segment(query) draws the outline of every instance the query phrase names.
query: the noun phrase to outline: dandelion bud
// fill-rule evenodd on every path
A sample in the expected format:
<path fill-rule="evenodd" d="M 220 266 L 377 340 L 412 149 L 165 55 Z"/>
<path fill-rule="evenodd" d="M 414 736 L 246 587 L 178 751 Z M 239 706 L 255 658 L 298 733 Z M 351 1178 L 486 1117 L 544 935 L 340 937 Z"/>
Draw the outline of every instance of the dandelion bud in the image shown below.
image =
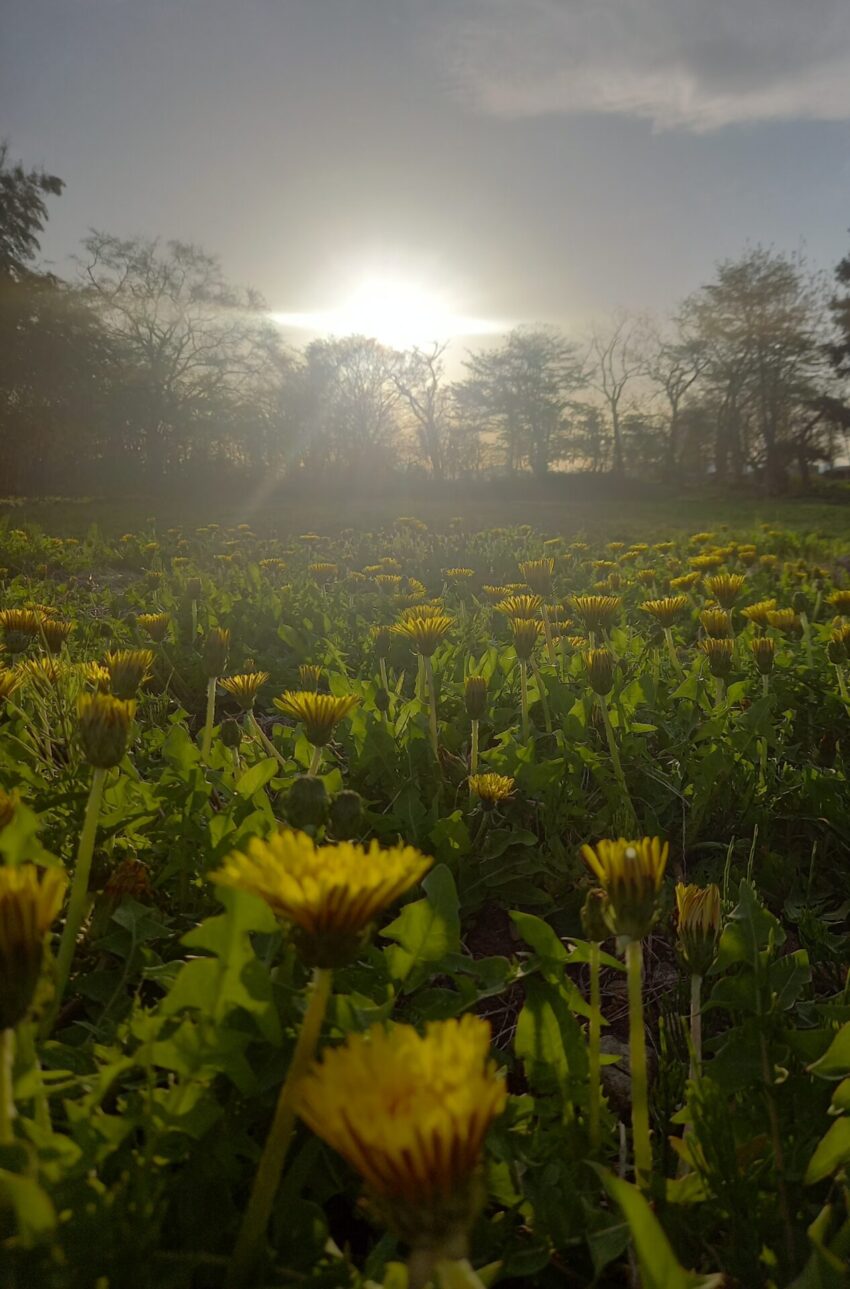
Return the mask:
<path fill-rule="evenodd" d="M 322 676 L 322 667 L 310 664 L 302 664 L 298 667 L 300 688 L 303 692 L 318 692 L 319 686 Z"/>
<path fill-rule="evenodd" d="M 384 714 L 388 712 L 390 704 L 390 696 L 388 692 L 382 688 L 377 690 L 375 697 L 375 707 L 379 713 Z"/>
<path fill-rule="evenodd" d="M 221 722 L 219 732 L 219 736 L 223 745 L 229 749 L 239 749 L 242 738 L 242 731 L 238 721 L 231 717 Z"/>
<path fill-rule="evenodd" d="M 720 937 L 721 903 L 719 888 L 715 883 L 703 888 L 696 885 L 677 883 L 675 890 L 677 911 L 677 945 L 681 958 L 691 974 L 704 976 L 712 965 L 716 957 Z"/>
<path fill-rule="evenodd" d="M 317 776 L 301 775 L 294 780 L 289 790 L 286 800 L 286 818 L 293 827 L 301 829 L 309 827 L 318 828 L 325 822 L 328 811 L 328 802 L 327 791 L 323 780 Z"/>
<path fill-rule="evenodd" d="M 187 580 L 185 591 L 185 597 L 188 602 L 196 602 L 200 600 L 201 596 L 201 581 L 199 577 L 194 577 Z"/>
<path fill-rule="evenodd" d="M 38 985 L 43 961 L 45 937 L 62 904 L 66 883 L 64 871 L 54 868 L 41 872 L 32 863 L 0 867 L 0 1030 L 12 1029 L 28 1015 Z"/>
<path fill-rule="evenodd" d="M 582 655 L 589 682 L 594 692 L 603 697 L 610 693 L 613 687 L 614 677 L 614 667 L 613 658 L 609 650 L 605 648 L 588 650 Z"/>
<path fill-rule="evenodd" d="M 797 590 L 792 597 L 792 607 L 795 614 L 808 616 L 811 612 L 811 604 L 808 596 L 803 591 Z"/>
<path fill-rule="evenodd" d="M 464 697 L 467 714 L 470 720 L 481 720 L 486 713 L 487 703 L 487 681 L 485 676 L 469 676 L 465 683 Z"/>
<path fill-rule="evenodd" d="M 41 624 L 41 632 L 48 650 L 54 654 L 58 654 L 68 639 L 75 626 L 73 622 L 51 617 L 43 620 Z"/>
<path fill-rule="evenodd" d="M 340 841 L 347 841 L 353 839 L 360 830 L 362 823 L 362 799 L 356 791 L 345 789 L 336 794 L 331 803 L 328 816 L 328 827 L 334 838 Z"/>
<path fill-rule="evenodd" d="M 700 647 L 708 659 L 710 672 L 716 678 L 725 678 L 730 673 L 733 661 L 734 649 L 733 641 L 729 639 L 721 639 L 710 637 L 700 641 Z"/>
<path fill-rule="evenodd" d="M 758 636 L 751 639 L 750 646 L 760 675 L 769 675 L 773 669 L 775 657 L 775 643 L 773 639 L 765 636 Z"/>
<path fill-rule="evenodd" d="M 727 610 L 709 608 L 700 613 L 700 621 L 708 637 L 715 639 L 727 639 L 733 635 L 731 619 Z"/>
<path fill-rule="evenodd" d="M 141 649 L 137 650 L 121 650 L 108 653 L 105 659 L 105 665 L 109 674 L 110 690 L 115 697 L 125 700 L 131 700 L 135 697 L 140 686 L 148 679 L 154 660 L 154 654 L 152 650 Z"/>
<path fill-rule="evenodd" d="M 659 894 L 669 853 L 669 845 L 658 838 L 645 837 L 638 840 L 608 839 L 598 842 L 595 847 L 583 845 L 581 854 L 606 894 L 608 902 L 606 918 L 613 933 L 628 940 L 640 940 L 648 933 L 657 915 Z"/>
<path fill-rule="evenodd" d="M 544 558 L 539 560 L 527 561 L 520 564 L 520 573 L 532 592 L 544 596 L 550 594 L 555 563 L 553 558 Z"/>
<path fill-rule="evenodd" d="M 611 929 L 607 922 L 608 904 L 608 897 L 602 889 L 594 888 L 589 891 L 581 911 L 581 917 L 582 925 L 586 939 L 592 942 L 600 943 L 610 937 Z"/>
<path fill-rule="evenodd" d="M 827 655 L 829 662 L 837 666 L 843 665 L 847 660 L 847 649 L 842 639 L 834 634 L 827 644 Z"/>
<path fill-rule="evenodd" d="M 215 627 L 210 630 L 205 640 L 203 654 L 203 664 L 205 673 L 208 678 L 212 679 L 222 675 L 226 667 L 230 641 L 230 632 L 228 628 Z"/>
<path fill-rule="evenodd" d="M 95 693 L 80 695 L 77 708 L 79 736 L 85 758 L 94 768 L 109 769 L 119 764 L 126 750 L 130 727 L 135 709 L 135 702 L 118 699 L 111 694 Z"/>
<path fill-rule="evenodd" d="M 157 613 L 155 614 L 139 614 L 136 619 L 137 626 L 147 634 L 150 640 L 157 644 L 164 641 L 169 630 L 170 618 L 167 613 Z"/>
<path fill-rule="evenodd" d="M 389 627 L 382 626 L 374 629 L 372 635 L 372 640 L 376 658 L 381 659 L 386 659 L 389 653 L 392 637 L 391 631 Z"/>

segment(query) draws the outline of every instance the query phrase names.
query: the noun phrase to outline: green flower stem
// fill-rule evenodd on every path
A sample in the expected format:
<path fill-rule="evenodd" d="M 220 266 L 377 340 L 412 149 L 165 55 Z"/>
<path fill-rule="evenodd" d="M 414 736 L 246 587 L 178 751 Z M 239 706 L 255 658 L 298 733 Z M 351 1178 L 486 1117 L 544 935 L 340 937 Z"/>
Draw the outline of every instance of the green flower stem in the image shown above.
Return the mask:
<path fill-rule="evenodd" d="M 12 1027 L 0 1031 L 0 1146 L 6 1146 L 14 1141 L 13 1123 L 15 1115 L 13 1088 L 13 1070 L 15 1046 L 15 1032 Z"/>
<path fill-rule="evenodd" d="M 434 756 L 438 759 L 438 724 L 436 687 L 432 661 L 431 657 L 424 657 L 424 668 L 428 692 L 429 716 L 429 735 Z"/>
<path fill-rule="evenodd" d="M 240 1289 L 248 1284 L 266 1231 L 293 1133 L 296 1119 L 295 1096 L 297 1088 L 313 1061 L 331 990 L 333 972 L 330 968 L 315 968 L 306 1008 L 290 1066 L 280 1091 L 273 1121 L 264 1147 L 225 1282 L 227 1289 Z"/>
<path fill-rule="evenodd" d="M 287 763 L 285 759 L 279 751 L 263 731 L 252 712 L 248 712 L 248 716 L 251 730 L 259 739 L 265 749 L 269 754 L 277 759 L 283 769 L 287 769 Z"/>
<path fill-rule="evenodd" d="M 591 1150 L 598 1149 L 600 1134 L 601 1080 L 601 1018 L 600 957 L 600 944 L 596 941 L 590 941 L 590 1000 L 591 1014 L 589 1020 L 589 1130 Z"/>
<path fill-rule="evenodd" d="M 835 668 L 838 684 L 840 696 L 846 707 L 850 708 L 850 692 L 849 694 L 845 676 L 840 665 L 836 664 Z"/>
<path fill-rule="evenodd" d="M 726 687 L 724 679 L 720 676 L 715 676 L 715 709 L 720 709 L 723 705 L 725 701 L 726 691 Z"/>
<path fill-rule="evenodd" d="M 217 678 L 212 676 L 208 681 L 207 688 L 206 714 L 202 742 L 201 755 L 204 762 L 208 761 L 210 754 L 212 742 L 212 735 L 215 711 L 216 690 Z"/>
<path fill-rule="evenodd" d="M 800 613 L 800 620 L 802 628 L 804 645 L 808 665 L 811 669 L 814 665 L 810 624 L 806 613 Z"/>
<path fill-rule="evenodd" d="M 383 687 L 384 692 L 389 693 L 389 684 L 386 666 L 386 660 L 382 656 L 379 660 L 379 667 L 382 689 Z"/>
<path fill-rule="evenodd" d="M 69 977 L 78 934 L 83 921 L 88 895 L 88 887 L 98 821 L 107 771 L 97 766 L 93 771 L 91 786 L 78 846 L 68 908 L 57 957 L 55 995 L 50 1015 L 49 1030 L 60 1008 Z"/>
<path fill-rule="evenodd" d="M 690 1069 L 689 1074 L 692 1081 L 700 1077 L 702 1068 L 702 1023 L 701 998 L 702 976 L 693 973 L 690 984 L 690 1028 L 691 1046 Z"/>
<path fill-rule="evenodd" d="M 548 701 L 548 697 L 544 681 L 536 662 L 532 658 L 531 663 L 532 672 L 536 681 L 537 685 L 544 717 L 545 728 L 547 733 L 552 733 L 552 724 Z"/>
<path fill-rule="evenodd" d="M 628 940 L 626 950 L 629 1014 L 629 1048 L 632 1104 L 632 1128 L 635 1181 L 644 1190 L 649 1184 L 652 1171 L 652 1158 L 649 1122 L 647 1057 L 642 994 L 642 945 L 640 940 Z"/>
<path fill-rule="evenodd" d="M 460 1233 L 456 1232 L 451 1235 L 440 1244 L 414 1248 L 409 1255 L 407 1266 L 407 1289 L 424 1289 L 431 1284 L 442 1283 L 442 1279 L 435 1280 L 434 1277 L 441 1263 L 457 1262 L 466 1258 L 469 1251 L 466 1231 Z M 481 1283 L 475 1275 L 471 1273 L 472 1278 L 464 1282 L 473 1285 Z"/>
<path fill-rule="evenodd" d="M 685 675 L 684 669 L 678 657 L 672 635 L 672 631 L 670 627 L 664 627 L 664 636 L 668 654 L 674 671 L 680 680 L 685 680 Z"/>
<path fill-rule="evenodd" d="M 316 775 L 320 769 L 322 757 L 322 748 L 316 745 L 313 749 L 310 763 L 307 774 L 312 777 Z"/>
<path fill-rule="evenodd" d="M 637 815 L 627 786 L 614 731 L 611 722 L 606 700 L 602 695 L 596 695 L 601 713 L 610 757 L 617 782 L 621 792 L 631 814 L 633 821 L 637 824 Z"/>
<path fill-rule="evenodd" d="M 544 602 L 541 607 L 542 619 L 544 627 L 544 633 L 549 660 L 554 667 L 556 664 L 556 656 L 550 621 L 547 607 Z"/>
<path fill-rule="evenodd" d="M 33 1096 L 34 1102 L 35 1122 L 41 1131 L 49 1133 L 52 1128 L 49 1104 L 44 1084 L 42 1072 L 35 1045 L 35 1024 L 30 1021 L 24 1021 L 19 1026 L 17 1032 L 18 1047 L 21 1057 L 29 1066 L 32 1072 L 35 1088 Z"/>
<path fill-rule="evenodd" d="M 520 659 L 521 703 L 522 736 L 524 741 L 527 741 L 529 737 L 529 712 L 528 695 L 527 664 L 525 659 Z"/>
<path fill-rule="evenodd" d="M 470 772 L 470 776 L 477 773 L 479 757 L 479 719 L 472 719 L 471 724 Z"/>
<path fill-rule="evenodd" d="M 424 705 L 426 698 L 426 671 L 424 654 L 417 654 L 417 699 Z"/>

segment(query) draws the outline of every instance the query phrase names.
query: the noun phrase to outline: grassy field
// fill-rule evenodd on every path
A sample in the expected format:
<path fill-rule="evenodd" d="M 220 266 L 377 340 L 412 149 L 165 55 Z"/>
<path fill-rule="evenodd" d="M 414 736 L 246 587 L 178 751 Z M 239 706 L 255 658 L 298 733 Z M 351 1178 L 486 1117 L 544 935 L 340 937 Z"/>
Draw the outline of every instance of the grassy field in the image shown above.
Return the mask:
<path fill-rule="evenodd" d="M 11 527 L 32 522 L 52 536 L 80 536 L 95 524 L 108 536 L 155 525 L 157 529 L 219 522 L 224 525 L 248 522 L 262 533 L 298 533 L 315 528 L 331 532 L 346 527 L 377 529 L 402 514 L 412 514 L 441 529 L 458 517 L 467 531 L 529 523 L 537 529 L 557 534 L 629 539 L 657 538 L 721 526 L 746 531 L 765 524 L 823 537 L 850 536 L 850 503 L 835 500 L 742 498 L 703 492 L 662 499 L 606 499 L 550 501 L 475 499 L 463 505 L 455 495 L 446 501 L 402 495 L 381 500 L 363 499 L 295 502 L 242 499 L 225 502 L 200 499 L 87 499 L 45 498 L 12 503 L 0 499 L 0 519 Z"/>

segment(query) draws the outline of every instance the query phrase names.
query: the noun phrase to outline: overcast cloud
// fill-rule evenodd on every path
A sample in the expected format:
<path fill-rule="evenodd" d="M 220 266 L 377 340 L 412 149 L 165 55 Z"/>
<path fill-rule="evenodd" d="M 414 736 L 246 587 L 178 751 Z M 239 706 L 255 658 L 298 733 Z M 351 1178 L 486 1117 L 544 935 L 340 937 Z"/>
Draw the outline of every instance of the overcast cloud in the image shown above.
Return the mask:
<path fill-rule="evenodd" d="M 508 117 L 595 112 L 623 114 L 650 120 L 656 127 L 707 131 L 737 123 L 799 120 L 850 120 L 850 0 L 521 0 L 460 0 L 448 9 L 438 37 L 442 60 L 459 94 L 480 112 Z"/>

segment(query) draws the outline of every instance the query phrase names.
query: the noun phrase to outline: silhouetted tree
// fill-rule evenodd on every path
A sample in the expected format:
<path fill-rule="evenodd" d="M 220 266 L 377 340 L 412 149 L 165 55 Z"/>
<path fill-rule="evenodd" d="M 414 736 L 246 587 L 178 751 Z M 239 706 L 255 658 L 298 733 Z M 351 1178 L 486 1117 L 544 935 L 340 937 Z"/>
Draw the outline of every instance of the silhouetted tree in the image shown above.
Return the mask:
<path fill-rule="evenodd" d="M 265 315 L 262 299 L 254 292 L 235 288 L 224 279 L 218 259 L 194 245 L 176 241 L 161 243 L 140 238 L 124 239 L 95 231 L 84 242 L 86 257 L 81 266 L 81 283 L 109 335 L 119 344 L 132 371 L 141 456 L 151 483 L 159 483 L 169 471 L 189 460 L 208 461 L 226 454 L 239 412 L 258 386 L 273 378 L 272 368 L 280 336 Z"/>
<path fill-rule="evenodd" d="M 511 332 L 500 347 L 469 356 L 466 366 L 469 374 L 464 395 L 467 408 L 478 405 L 484 422 L 502 445 L 506 467 L 511 473 L 528 467 L 537 478 L 545 477 L 551 467 L 564 453 L 569 411 L 584 380 L 576 346 L 553 328 L 518 328 Z"/>
<path fill-rule="evenodd" d="M 588 383 L 602 398 L 610 419 L 612 442 L 612 456 L 611 469 L 614 476 L 621 476 L 626 468 L 623 435 L 623 416 L 627 409 L 626 391 L 638 377 L 646 374 L 645 325 L 642 320 L 623 313 L 617 315 L 605 325 L 596 326 L 592 333 L 586 365 Z"/>

